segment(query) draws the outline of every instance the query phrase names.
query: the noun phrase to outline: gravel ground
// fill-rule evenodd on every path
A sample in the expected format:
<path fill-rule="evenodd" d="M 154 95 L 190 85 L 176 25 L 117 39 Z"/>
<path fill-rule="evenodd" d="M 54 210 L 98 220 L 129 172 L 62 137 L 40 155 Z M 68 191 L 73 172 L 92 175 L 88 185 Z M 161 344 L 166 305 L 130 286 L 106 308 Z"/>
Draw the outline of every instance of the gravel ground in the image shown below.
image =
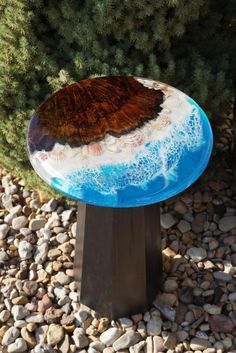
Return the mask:
<path fill-rule="evenodd" d="M 44 194 L 26 189 L 22 180 L 14 178 L 0 167 L 0 352 L 60 353 L 100 353 L 112 353 L 118 351 L 122 353 L 153 353 L 164 352 L 209 353 L 236 352 L 236 194 L 232 186 L 232 170 L 222 168 L 220 176 L 207 182 L 197 190 L 192 188 L 178 197 L 162 203 L 161 221 L 163 232 L 162 242 L 164 265 L 164 280 L 163 289 L 154 302 L 150 311 L 110 322 L 107 318 L 98 316 L 79 305 L 73 271 L 73 264 L 76 224 L 76 208 L 62 204 L 56 200 L 46 200 Z M 226 150 L 223 143 L 218 149 Z"/>

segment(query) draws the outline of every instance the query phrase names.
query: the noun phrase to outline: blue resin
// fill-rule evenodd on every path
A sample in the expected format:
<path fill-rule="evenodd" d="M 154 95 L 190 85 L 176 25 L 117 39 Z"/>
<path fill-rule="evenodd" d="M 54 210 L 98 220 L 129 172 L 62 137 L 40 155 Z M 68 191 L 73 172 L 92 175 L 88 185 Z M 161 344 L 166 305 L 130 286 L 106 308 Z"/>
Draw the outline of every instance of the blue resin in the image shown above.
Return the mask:
<path fill-rule="evenodd" d="M 179 193 L 187 188 L 202 174 L 208 163 L 212 150 L 213 140 L 212 131 L 207 117 L 203 111 L 194 100 L 185 96 L 186 101 L 191 105 L 192 109 L 191 114 L 180 123 L 172 124 L 168 134 L 162 138 L 155 141 L 146 142 L 135 156 L 130 163 L 123 163 L 122 160 L 118 163 L 106 164 L 94 167 L 80 167 L 75 171 L 69 172 L 60 177 L 54 177 L 50 171 L 40 165 L 37 160 L 32 157 L 34 151 L 28 151 L 32 164 L 40 176 L 54 188 L 65 195 L 77 200 L 96 205 L 111 207 L 132 207 L 141 206 L 158 202 L 165 200 Z M 37 116 L 34 116 L 31 121 L 31 126 L 37 127 Z"/>
<path fill-rule="evenodd" d="M 150 152 L 155 158 L 149 160 L 141 155 L 136 162 L 128 166 L 124 164 L 115 165 L 108 165 L 100 168 L 99 173 L 92 170 L 84 170 L 84 173 L 76 173 L 67 176 L 67 181 L 66 186 L 63 179 L 53 178 L 51 186 L 68 196 L 80 201 L 84 201 L 91 204 L 112 207 L 130 207 L 141 206 L 158 202 L 165 200 L 179 193 L 189 187 L 204 171 L 208 163 L 212 151 L 213 141 L 212 131 L 207 117 L 200 107 L 190 98 L 189 101 L 198 108 L 200 114 L 202 131 L 196 147 L 192 150 L 187 148 L 184 140 L 186 132 L 183 128 L 183 140 L 174 145 L 175 153 L 169 152 L 167 163 L 166 174 L 160 173 L 162 163 L 159 157 L 158 152 L 161 148 L 165 148 L 164 144 L 159 143 L 147 146 Z M 132 184 L 137 184 L 145 178 L 152 180 L 146 182 L 142 182 L 137 186 Z M 173 163 L 177 158 L 178 155 L 178 162 L 176 166 L 172 168 Z M 190 129 L 190 124 L 186 124 L 186 129 Z M 87 184 L 82 184 L 82 180 L 86 180 Z"/>

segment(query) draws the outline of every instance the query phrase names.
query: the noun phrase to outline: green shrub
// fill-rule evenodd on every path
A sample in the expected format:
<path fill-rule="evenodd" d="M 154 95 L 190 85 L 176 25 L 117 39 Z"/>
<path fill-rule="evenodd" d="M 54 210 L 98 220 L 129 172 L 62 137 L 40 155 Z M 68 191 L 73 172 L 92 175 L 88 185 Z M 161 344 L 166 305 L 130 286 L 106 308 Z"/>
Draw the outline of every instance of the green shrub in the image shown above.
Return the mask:
<path fill-rule="evenodd" d="M 226 110 L 232 97 L 233 36 L 232 27 L 233 22 L 231 17 L 234 12 L 234 0 L 122 0 L 92 0 L 88 1 L 76 0 L 53 0 L 49 1 L 37 0 L 0 0 L 0 163 L 19 175 L 24 176 L 30 185 L 37 185 L 39 181 L 29 164 L 26 149 L 25 137 L 29 120 L 36 106 L 50 93 L 63 86 L 88 77 L 102 75 L 133 75 L 147 77 L 163 81 L 181 89 L 197 100 L 209 114 L 215 126 Z"/>

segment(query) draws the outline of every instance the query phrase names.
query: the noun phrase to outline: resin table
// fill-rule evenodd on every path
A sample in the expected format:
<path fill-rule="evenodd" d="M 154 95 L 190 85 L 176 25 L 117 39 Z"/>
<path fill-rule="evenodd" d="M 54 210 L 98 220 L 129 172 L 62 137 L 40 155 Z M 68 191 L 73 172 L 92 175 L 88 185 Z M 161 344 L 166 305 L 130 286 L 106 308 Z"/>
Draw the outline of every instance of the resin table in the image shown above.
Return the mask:
<path fill-rule="evenodd" d="M 197 103 L 180 91 L 163 83 L 136 77 L 114 76 L 83 80 L 59 90 L 38 107 L 30 122 L 27 141 L 30 161 L 38 174 L 55 189 L 78 201 L 77 238 L 75 260 L 75 276 L 79 285 L 80 301 L 101 314 L 111 317 L 120 317 L 146 310 L 154 298 L 161 284 L 162 265 L 159 202 L 179 193 L 188 187 L 199 177 L 206 167 L 212 150 L 212 133 L 207 117 Z"/>

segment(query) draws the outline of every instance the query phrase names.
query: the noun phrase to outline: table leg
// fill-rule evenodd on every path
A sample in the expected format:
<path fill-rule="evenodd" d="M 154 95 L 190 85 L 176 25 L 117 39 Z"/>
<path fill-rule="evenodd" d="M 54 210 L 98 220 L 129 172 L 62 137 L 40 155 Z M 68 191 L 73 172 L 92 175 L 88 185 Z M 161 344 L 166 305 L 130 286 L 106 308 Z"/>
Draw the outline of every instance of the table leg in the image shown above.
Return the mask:
<path fill-rule="evenodd" d="M 144 207 L 126 208 L 110 208 L 100 207 L 79 203 L 78 207 L 76 245 L 74 267 L 75 265 L 75 278 L 78 283 L 81 303 L 101 314 L 111 318 L 117 318 L 145 311 L 149 308 L 161 285 L 162 271 L 161 239 L 160 222 L 160 209 L 159 204 L 149 205 Z"/>

